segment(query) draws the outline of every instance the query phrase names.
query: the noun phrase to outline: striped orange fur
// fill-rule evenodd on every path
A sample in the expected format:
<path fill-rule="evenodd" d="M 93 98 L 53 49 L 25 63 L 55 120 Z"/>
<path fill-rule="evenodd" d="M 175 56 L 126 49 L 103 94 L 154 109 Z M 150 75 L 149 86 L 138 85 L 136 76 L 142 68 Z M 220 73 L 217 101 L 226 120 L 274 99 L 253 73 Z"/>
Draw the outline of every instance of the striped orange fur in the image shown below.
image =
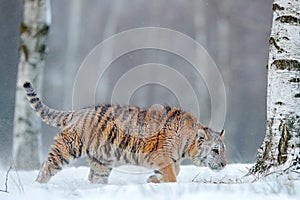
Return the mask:
<path fill-rule="evenodd" d="M 38 96 L 29 82 L 25 82 L 23 86 L 27 94 L 27 97 L 32 107 L 37 114 L 46 123 L 53 126 L 60 127 L 61 131 L 55 138 L 47 158 L 44 162 L 37 178 L 37 182 L 45 183 L 60 170 L 72 160 L 86 155 L 90 166 L 89 180 L 93 183 L 107 183 L 113 165 L 116 161 L 143 166 L 154 170 L 154 175 L 149 177 L 148 182 L 175 182 L 179 171 L 181 161 L 187 158 L 191 158 L 194 163 L 199 166 L 207 166 L 214 170 L 220 170 L 226 165 L 225 154 L 225 146 L 222 137 L 224 132 L 218 133 L 207 127 L 201 125 L 191 113 L 183 111 L 175 107 L 163 106 L 157 106 L 145 109 L 134 106 L 104 104 L 97 106 L 69 112 L 54 110 L 43 104 Z"/>

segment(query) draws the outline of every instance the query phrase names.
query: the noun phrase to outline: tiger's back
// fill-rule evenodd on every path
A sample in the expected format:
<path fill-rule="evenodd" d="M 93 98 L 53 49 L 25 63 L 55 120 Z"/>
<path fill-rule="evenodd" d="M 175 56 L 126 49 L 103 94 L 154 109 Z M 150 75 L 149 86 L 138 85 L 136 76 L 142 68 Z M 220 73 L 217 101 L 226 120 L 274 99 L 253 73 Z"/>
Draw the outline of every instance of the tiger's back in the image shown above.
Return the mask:
<path fill-rule="evenodd" d="M 116 161 L 138 165 L 153 169 L 155 174 L 147 180 L 151 182 L 165 182 L 176 181 L 176 177 L 179 172 L 179 165 L 182 160 L 188 157 L 198 157 L 200 144 L 198 130 L 208 128 L 201 125 L 191 113 L 182 111 L 176 107 L 162 106 L 156 106 L 146 109 L 141 108 L 134 106 L 105 104 L 76 111 L 70 112 L 57 111 L 49 108 L 41 102 L 34 92 L 30 83 L 23 84 L 27 92 L 27 96 L 32 106 L 40 117 L 48 124 L 61 127 L 62 131 L 56 136 L 47 159 L 44 163 L 37 179 L 40 182 L 46 182 L 66 164 L 71 160 L 86 155 L 89 161 L 90 169 L 89 180 L 94 183 L 107 183 L 113 165 Z M 222 157 L 220 163 L 226 163 L 225 158 Z"/>
<path fill-rule="evenodd" d="M 85 151 L 88 157 L 97 157 L 98 159 L 107 161 L 112 159 L 118 161 L 151 167 L 155 167 L 163 165 L 165 163 L 158 163 L 151 161 L 152 155 L 161 152 L 161 154 L 170 155 L 175 153 L 170 149 L 165 147 L 171 144 L 178 147 L 186 145 L 183 139 L 182 133 L 186 133 L 181 128 L 187 126 L 187 124 L 183 125 L 181 123 L 188 120 L 191 127 L 194 126 L 195 130 L 197 121 L 188 113 L 182 111 L 176 107 L 162 106 L 156 106 L 148 109 L 144 109 L 134 106 L 105 104 L 91 108 L 86 108 L 79 116 L 79 121 L 74 123 L 76 128 L 80 130 L 80 137 L 85 145 Z M 191 139 L 190 137 L 195 137 L 195 135 L 186 135 Z M 82 120 L 83 123 L 78 122 Z"/>

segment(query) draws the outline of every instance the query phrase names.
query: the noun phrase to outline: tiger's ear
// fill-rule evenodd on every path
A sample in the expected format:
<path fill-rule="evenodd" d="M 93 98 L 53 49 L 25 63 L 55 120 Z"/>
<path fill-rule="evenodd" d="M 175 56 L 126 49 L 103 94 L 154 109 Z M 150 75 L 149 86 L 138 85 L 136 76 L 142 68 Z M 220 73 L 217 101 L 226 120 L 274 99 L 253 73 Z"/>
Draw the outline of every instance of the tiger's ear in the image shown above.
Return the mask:
<path fill-rule="evenodd" d="M 220 133 L 220 137 L 223 137 L 225 134 L 225 130 L 223 129 Z"/>
<path fill-rule="evenodd" d="M 206 133 L 206 131 L 202 129 L 198 129 L 198 136 L 199 140 L 210 140 L 210 136 Z"/>

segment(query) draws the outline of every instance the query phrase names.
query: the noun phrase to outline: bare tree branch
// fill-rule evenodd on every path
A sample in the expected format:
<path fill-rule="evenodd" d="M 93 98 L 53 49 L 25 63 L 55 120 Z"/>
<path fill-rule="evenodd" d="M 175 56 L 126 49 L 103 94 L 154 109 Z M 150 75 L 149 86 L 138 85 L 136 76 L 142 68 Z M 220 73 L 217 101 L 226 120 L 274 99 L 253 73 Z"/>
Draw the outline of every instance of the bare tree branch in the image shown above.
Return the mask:
<path fill-rule="evenodd" d="M 4 192 L 8 193 L 8 177 L 9 173 L 12 168 L 11 166 L 10 166 L 6 174 L 5 186 L 5 190 L 0 189 L 0 192 Z"/>

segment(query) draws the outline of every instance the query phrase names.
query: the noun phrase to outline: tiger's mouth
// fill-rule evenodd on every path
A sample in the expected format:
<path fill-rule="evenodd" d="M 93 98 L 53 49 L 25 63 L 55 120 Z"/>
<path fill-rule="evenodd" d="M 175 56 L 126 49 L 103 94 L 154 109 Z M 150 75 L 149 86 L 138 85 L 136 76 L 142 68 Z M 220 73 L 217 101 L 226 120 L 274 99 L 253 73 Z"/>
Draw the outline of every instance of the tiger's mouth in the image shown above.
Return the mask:
<path fill-rule="evenodd" d="M 194 158 L 193 161 L 194 164 L 199 167 L 208 167 L 213 171 L 217 172 L 223 169 L 226 165 L 226 161 L 220 162 L 213 162 L 213 160 L 209 158 L 211 157 L 205 156 L 201 158 L 197 157 Z"/>

